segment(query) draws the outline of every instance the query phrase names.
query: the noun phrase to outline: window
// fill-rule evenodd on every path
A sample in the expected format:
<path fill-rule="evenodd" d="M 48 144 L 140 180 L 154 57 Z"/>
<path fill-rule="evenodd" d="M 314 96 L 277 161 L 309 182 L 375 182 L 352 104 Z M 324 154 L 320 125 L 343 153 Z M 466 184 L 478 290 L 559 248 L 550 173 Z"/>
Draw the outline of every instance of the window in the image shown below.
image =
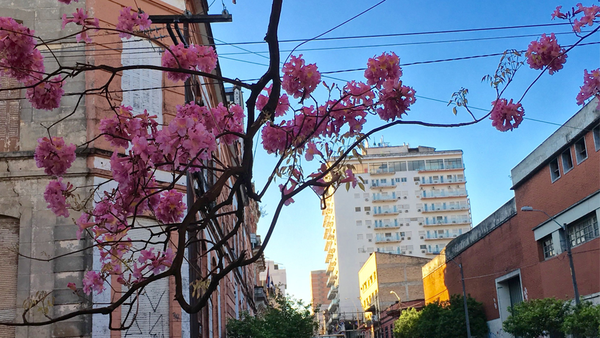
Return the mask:
<path fill-rule="evenodd" d="M 427 246 L 425 245 L 420 245 L 420 249 L 426 250 L 427 248 Z"/>
<path fill-rule="evenodd" d="M 362 226 L 362 220 L 357 220 L 356 222 L 356 226 Z"/>
<path fill-rule="evenodd" d="M 354 198 L 357 199 L 361 198 L 360 197 L 360 193 L 356 193 L 355 195 L 354 193 Z"/>
<path fill-rule="evenodd" d="M 369 239 L 373 239 L 373 235 L 371 234 L 366 234 L 366 238 Z"/>
<path fill-rule="evenodd" d="M 549 166 L 550 169 L 552 182 L 556 181 L 559 177 L 560 179 L 560 174 L 558 162 L 558 158 L 554 158 L 556 159 L 551 160 Z"/>
<path fill-rule="evenodd" d="M 372 211 L 371 210 L 370 206 L 365 206 L 364 209 L 364 211 L 368 212 Z"/>
<path fill-rule="evenodd" d="M 548 235 L 541 240 L 541 242 L 544 258 L 546 259 L 554 256 L 555 254 L 552 237 L 552 235 Z"/>
<path fill-rule="evenodd" d="M 445 168 L 448 169 L 454 169 L 461 168 L 463 167 L 461 158 L 455 158 L 451 159 L 445 159 Z"/>
<path fill-rule="evenodd" d="M 357 240 L 362 240 L 363 238 L 363 234 L 357 234 Z"/>
<path fill-rule="evenodd" d="M 415 183 L 416 182 L 420 182 L 420 178 L 417 176 L 415 177 L 414 178 Z"/>
<path fill-rule="evenodd" d="M 581 138 L 580 140 L 575 143 L 575 150 L 577 162 L 579 164 L 586 159 L 587 159 L 587 152 L 584 138 Z"/>
<path fill-rule="evenodd" d="M 355 207 L 355 212 L 360 212 L 361 211 L 361 207 Z"/>
<path fill-rule="evenodd" d="M 407 182 L 407 178 L 406 177 L 402 177 L 401 179 L 400 177 L 401 182 Z"/>
<path fill-rule="evenodd" d="M 9 151 L 19 151 L 20 118 L 20 90 L 13 90 L 9 89 L 21 86 L 21 84 L 16 80 L 7 76 L 3 75 L 0 78 L 0 88 L 6 89 L 0 93 L 0 152 Z"/>
<path fill-rule="evenodd" d="M 600 124 L 593 129 L 593 135 L 595 147 L 595 150 L 598 151 L 600 150 Z"/>
<path fill-rule="evenodd" d="M 444 160 L 442 159 L 437 159 L 433 160 L 426 160 L 426 169 L 429 170 L 437 170 L 444 169 Z"/>
<path fill-rule="evenodd" d="M 595 213 L 590 216 L 586 217 L 580 221 L 577 222 L 572 225 L 569 225 L 568 229 L 572 247 L 576 246 L 591 240 L 599 236 L 599 228 L 597 219 Z"/>
<path fill-rule="evenodd" d="M 561 154 L 562 163 L 563 169 L 563 173 L 567 173 L 569 171 L 573 168 L 573 164 L 572 159 L 570 148 L 569 148 Z"/>

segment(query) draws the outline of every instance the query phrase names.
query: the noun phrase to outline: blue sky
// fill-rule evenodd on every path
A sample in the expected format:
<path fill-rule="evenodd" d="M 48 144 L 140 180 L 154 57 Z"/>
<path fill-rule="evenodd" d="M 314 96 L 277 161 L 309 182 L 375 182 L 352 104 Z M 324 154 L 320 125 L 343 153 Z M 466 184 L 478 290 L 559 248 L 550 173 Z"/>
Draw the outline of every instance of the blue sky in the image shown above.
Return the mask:
<path fill-rule="evenodd" d="M 577 39 L 568 25 L 510 29 L 497 28 L 558 23 L 563 21 L 550 21 L 550 15 L 556 6 L 571 7 L 576 3 L 545 0 L 512 1 L 412 1 L 387 0 L 375 8 L 323 36 L 330 38 L 416 33 L 410 35 L 312 41 L 304 44 L 295 55 L 302 53 L 308 63 L 316 63 L 322 72 L 364 68 L 369 57 L 393 50 L 400 58 L 401 64 L 422 63 L 403 67 L 403 83 L 416 89 L 417 101 L 405 119 L 442 123 L 455 123 L 469 120 L 468 114 L 462 110 L 456 117 L 446 103 L 453 93 L 462 87 L 469 88 L 469 104 L 475 108 L 489 109 L 495 93 L 490 86 L 481 82 L 483 76 L 494 72 L 500 57 L 471 57 L 503 52 L 507 49 L 525 50 L 530 41 L 543 33 L 556 32 L 560 45 L 573 44 Z M 574 100 L 583 81 L 583 69 L 596 69 L 600 63 L 600 48 L 598 44 L 576 47 L 568 56 L 564 69 L 552 76 L 544 75 L 522 101 L 526 119 L 516 131 L 503 133 L 496 131 L 487 120 L 475 126 L 460 128 L 437 129 L 402 125 L 378 134 L 371 140 L 379 142 L 381 137 L 393 145 L 405 143 L 435 147 L 440 150 L 460 149 L 464 151 L 465 172 L 474 226 L 512 197 L 510 170 L 579 109 Z M 285 208 L 274 234 L 266 250 L 266 257 L 283 265 L 287 269 L 288 293 L 309 302 L 310 289 L 309 276 L 311 270 L 325 269 L 322 221 L 318 198 L 309 191 L 295 198 L 296 203 Z M 236 6 L 227 1 L 226 5 L 233 18 L 233 23 L 212 24 L 215 39 L 227 44 L 218 45 L 219 62 L 224 76 L 246 80 L 259 78 L 266 69 L 266 44 L 235 44 L 241 42 L 261 42 L 266 32 L 270 6 L 268 1 L 238 0 Z M 279 33 L 280 40 L 312 38 L 368 9 L 380 1 L 305 0 L 284 2 Z M 537 75 L 537 71 L 523 67 L 504 97 L 518 99 Z M 259 144 L 257 155 L 256 183 L 260 187 L 276 159 L 263 153 Z M 278 199 L 277 191 L 267 195 L 262 204 L 268 215 L 259 222 L 259 234 L 265 233 Z M 332 73 L 335 79 L 323 77 L 326 83 L 363 79 L 361 71 Z M 291 51 L 299 42 L 281 43 L 281 51 Z M 221 13 L 222 3 L 215 1 L 209 13 Z M 381 121 L 372 117 L 367 124 L 368 129 L 380 125 Z M 422 62 L 466 57 L 470 59 L 427 63 Z M 314 94 L 322 103 L 325 99 L 323 91 Z M 598 42 L 600 37 L 596 34 L 585 42 Z M 467 30 L 467 32 L 427 33 L 427 32 Z M 288 52 L 282 52 L 282 59 L 288 56 Z M 474 110 L 481 115 L 487 112 Z"/>

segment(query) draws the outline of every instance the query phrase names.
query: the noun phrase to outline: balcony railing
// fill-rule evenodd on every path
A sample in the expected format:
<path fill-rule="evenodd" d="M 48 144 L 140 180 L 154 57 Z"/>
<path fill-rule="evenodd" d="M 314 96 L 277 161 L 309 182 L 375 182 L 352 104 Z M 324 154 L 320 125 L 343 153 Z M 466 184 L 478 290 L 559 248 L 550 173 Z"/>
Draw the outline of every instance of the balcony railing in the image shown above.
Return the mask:
<path fill-rule="evenodd" d="M 332 273 L 329 277 L 327 281 L 327 286 L 329 287 L 333 286 L 335 282 L 337 279 L 337 275 L 336 275 Z"/>
<path fill-rule="evenodd" d="M 394 188 L 398 186 L 393 182 L 389 183 L 372 183 L 370 184 L 370 188 L 374 189 L 389 188 Z"/>
<path fill-rule="evenodd" d="M 338 300 L 337 298 L 332 300 L 328 307 L 328 311 L 330 312 L 334 312 L 338 309 L 339 305 L 339 298 Z"/>
<path fill-rule="evenodd" d="M 373 196 L 372 200 L 374 203 L 383 202 L 393 202 L 398 200 L 398 198 L 394 195 L 385 195 L 383 196 Z"/>
<path fill-rule="evenodd" d="M 328 300 L 333 300 L 337 295 L 338 291 L 338 287 L 336 285 L 329 290 L 327 297 Z"/>
<path fill-rule="evenodd" d="M 441 220 L 435 219 L 426 219 L 425 222 L 424 226 L 436 226 L 443 225 L 464 224 L 469 224 L 470 222 L 471 221 L 467 218 L 463 218 L 465 219 L 445 219 Z"/>
<path fill-rule="evenodd" d="M 399 211 L 396 209 L 383 209 L 383 207 L 380 211 L 379 209 L 374 210 L 374 216 L 378 216 L 393 215 L 399 214 Z"/>
<path fill-rule="evenodd" d="M 423 199 L 436 198 L 457 197 L 462 197 L 467 196 L 467 194 L 466 190 L 452 191 L 453 192 L 442 190 L 434 190 L 430 191 L 423 191 L 422 194 L 421 198 Z"/>
<path fill-rule="evenodd" d="M 427 185 L 446 184 L 459 184 L 466 183 L 466 179 L 441 179 L 435 180 L 431 179 L 431 180 L 424 179 L 421 181 L 421 185 Z"/>
<path fill-rule="evenodd" d="M 392 168 L 372 168 L 374 169 L 370 169 L 369 172 L 372 175 L 379 175 L 392 174 L 396 173 L 396 170 Z"/>
<path fill-rule="evenodd" d="M 433 232 L 435 233 L 428 233 L 425 238 L 425 240 L 434 240 L 451 238 L 450 232 L 447 231 L 443 233 Z M 454 237 L 456 237 L 455 235 Z"/>
<path fill-rule="evenodd" d="M 375 239 L 376 243 L 394 242 L 398 242 L 404 239 L 398 234 L 392 234 L 392 236 L 377 235 Z"/>
<path fill-rule="evenodd" d="M 438 171 L 457 170 L 462 170 L 464 169 L 464 165 L 441 165 L 443 166 L 435 165 L 426 165 L 426 166 L 419 169 L 419 172 L 430 171 Z"/>
<path fill-rule="evenodd" d="M 377 252 L 383 253 L 396 254 L 400 254 L 402 253 L 400 249 L 400 248 L 390 250 L 380 249 L 382 248 L 377 248 Z"/>
<path fill-rule="evenodd" d="M 397 220 L 394 220 L 394 222 L 391 222 L 375 223 L 375 229 L 384 229 L 399 228 L 400 226 Z"/>
<path fill-rule="evenodd" d="M 434 204 L 433 207 L 430 205 L 425 205 L 423 210 L 421 211 L 425 213 L 431 212 L 448 211 L 456 211 L 467 210 L 469 209 L 469 205 L 465 203 L 465 204 L 446 206 L 442 204 Z"/>

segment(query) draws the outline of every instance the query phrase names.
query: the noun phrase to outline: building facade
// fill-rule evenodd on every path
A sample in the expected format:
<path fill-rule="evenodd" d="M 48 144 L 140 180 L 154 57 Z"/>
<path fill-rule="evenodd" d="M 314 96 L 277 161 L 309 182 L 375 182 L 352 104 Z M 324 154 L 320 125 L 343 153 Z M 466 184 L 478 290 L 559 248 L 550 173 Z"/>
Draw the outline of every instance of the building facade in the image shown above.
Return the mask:
<path fill-rule="evenodd" d="M 595 303 L 600 304 L 600 255 L 600 236 L 598 222 L 600 215 L 600 110 L 596 109 L 598 100 L 593 100 L 570 119 L 523 160 L 511 172 L 513 183 L 514 197 L 468 233 L 454 240 L 446 246 L 445 255 L 429 263 L 423 270 L 425 298 L 428 302 L 453 294 L 461 294 L 462 290 L 459 263 L 463 269 L 466 292 L 484 305 L 490 331 L 498 337 L 511 337 L 502 330 L 502 323 L 509 316 L 508 307 L 525 300 L 551 297 L 573 300 L 576 285 L 581 298 Z M 567 240 L 571 245 L 576 283 L 573 282 L 566 247 Z M 561 229 L 561 225 L 566 228 L 566 232 Z"/>
<path fill-rule="evenodd" d="M 286 295 L 287 283 L 287 278 L 286 269 L 279 264 L 271 260 L 266 260 L 266 270 L 262 271 L 259 276 L 260 283 L 266 288 L 272 292 L 277 292 L 284 296 Z"/>
<path fill-rule="evenodd" d="M 417 257 L 413 256 L 373 252 L 358 273 L 360 288 L 360 302 L 362 310 L 366 312 L 366 319 L 373 334 L 378 337 L 384 337 L 387 331 L 390 338 L 389 317 L 393 315 L 391 307 L 395 304 L 406 304 L 424 300 L 422 275 L 421 270 L 423 266 L 429 262 L 430 258 Z M 386 318 L 386 325 L 382 325 L 383 314 Z"/>
<path fill-rule="evenodd" d="M 311 294 L 311 304 L 317 320 L 319 324 L 319 334 L 326 334 L 326 322 L 329 318 L 325 316 L 326 311 L 329 305 L 330 301 L 327 297 L 329 290 L 327 286 L 327 281 L 328 275 L 326 270 L 316 270 L 310 272 Z"/>
<path fill-rule="evenodd" d="M 329 292 L 328 298 L 332 301 L 329 308 L 330 313 L 354 312 L 359 305 L 360 288 L 358 278 L 358 272 L 372 252 L 402 254 L 432 259 L 450 240 L 471 229 L 470 205 L 467 194 L 462 154 L 460 150 L 437 151 L 430 147 L 389 146 L 384 144 L 375 147 L 366 147 L 360 163 L 355 158 L 348 163 L 355 165 L 355 174 L 364 182 L 365 190 L 339 188 L 328 202 L 324 211 L 325 245 Z"/>
<path fill-rule="evenodd" d="M 48 134 L 43 126 L 65 118 L 52 129 L 53 136 L 63 136 L 66 143 L 82 144 L 88 142 L 86 150 L 78 150 L 76 159 L 64 178 L 76 186 L 89 187 L 105 182 L 111 177 L 110 158 L 114 149 L 104 138 L 98 138 L 100 120 L 114 114 L 111 105 L 132 106 L 134 114 L 146 111 L 156 116 L 159 123 L 167 123 L 176 115 L 176 105 L 185 103 L 186 97 L 182 86 L 175 86 L 162 72 L 144 69 L 131 69 L 117 74 L 108 87 L 112 102 L 98 96 L 84 96 L 79 103 L 77 96 L 64 96 L 59 108 L 51 112 L 36 110 L 24 98 L 25 90 L 5 90 L 20 85 L 1 76 L 0 107 L 0 191 L 8 193 L 0 193 L 0 253 L 5 257 L 0 264 L 5 274 L 0 283 L 0 321 L 19 320 L 25 300 L 49 293 L 53 300 L 47 315 L 54 317 L 91 305 L 67 287 L 67 283 L 75 281 L 80 289 L 84 271 L 99 270 L 99 251 L 90 249 L 91 239 L 77 236 L 78 227 L 73 222 L 80 213 L 70 209 L 69 218 L 58 217 L 48 209 L 43 197 L 45 187 L 52 178 L 36 167 L 33 154 L 38 138 Z M 89 315 L 76 317 L 64 322 L 38 327 L 0 327 L 0 337 L 224 337 L 227 318 L 236 316 L 243 310 L 253 310 L 254 287 L 258 271 L 254 265 L 235 270 L 223 280 L 206 308 L 197 316 L 187 315 L 173 300 L 175 280 L 160 280 L 139 297 L 141 312 L 125 331 L 109 331 L 110 317 L 105 315 Z M 91 35 L 93 40 L 90 44 L 77 43 L 74 36 L 61 40 L 68 34 L 77 33 L 78 26 L 68 25 L 66 31 L 61 30 L 63 14 L 69 16 L 78 8 L 82 8 L 99 20 L 102 27 L 115 28 L 121 7 L 138 6 L 150 15 L 181 15 L 186 9 L 196 14 L 207 13 L 209 4 L 203 0 L 139 0 L 135 3 L 131 1 L 81 0 L 68 6 L 56 1 L 0 1 L 1 14 L 21 21 L 45 41 L 60 41 L 46 45 L 53 51 L 43 50 L 47 70 L 56 69 L 56 61 L 66 64 L 105 64 L 111 66 L 150 64 L 160 63 L 160 46 L 138 39 L 123 40 L 116 34 Z M 230 240 L 226 259 L 235 259 L 235 255 L 254 247 L 251 236 L 255 233 L 258 216 L 258 206 L 248 201 L 243 234 Z M 226 101 L 222 83 L 195 76 L 197 103 L 212 107 Z M 64 89 L 68 93 L 80 93 L 103 84 L 111 75 L 101 71 L 91 71 L 66 81 Z M 200 247 L 190 267 L 185 263 L 184 284 L 194 280 L 193 271 L 210 271 L 215 253 L 202 255 L 211 248 Z M 212 35 L 209 24 L 198 24 L 188 38 L 196 44 L 212 44 Z M 225 163 L 240 155 L 239 148 L 220 146 L 215 155 Z M 107 286 L 104 292 L 92 296 L 94 302 L 109 302 L 121 289 Z M 209 226 L 201 235 L 212 240 L 219 239 L 218 228 L 233 227 L 233 223 Z M 126 309 L 118 309 L 112 314 L 113 328 L 126 316 Z M 141 227 L 157 222 L 149 217 L 139 217 L 138 222 Z M 42 312 L 31 313 L 30 321 L 44 320 Z M 152 37 L 159 36 L 164 27 L 153 25 Z M 186 183 L 184 179 L 175 186 L 186 193 Z M 106 184 L 97 193 L 108 191 L 115 185 Z M 167 45 L 173 44 L 166 33 L 161 41 Z M 47 259 L 58 257 L 48 262 L 31 258 Z M 60 258 L 69 251 L 77 253 Z"/>

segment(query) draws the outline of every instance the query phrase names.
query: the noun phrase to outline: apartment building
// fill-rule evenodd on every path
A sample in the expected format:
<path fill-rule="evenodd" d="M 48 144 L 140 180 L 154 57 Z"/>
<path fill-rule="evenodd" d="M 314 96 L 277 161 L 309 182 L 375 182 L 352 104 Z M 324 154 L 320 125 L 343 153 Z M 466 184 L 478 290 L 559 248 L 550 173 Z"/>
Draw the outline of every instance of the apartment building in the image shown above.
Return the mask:
<path fill-rule="evenodd" d="M 434 148 L 421 146 L 412 148 L 408 145 L 393 146 L 384 143 L 365 148 L 361 163 L 357 160 L 349 161 L 356 167 L 355 174 L 363 180 L 365 189 L 338 189 L 324 211 L 324 233 L 329 292 L 328 297 L 332 301 L 329 306 L 331 325 L 337 319 L 335 314 L 355 312 L 360 307 L 358 272 L 372 252 L 409 255 L 419 257 L 432 258 L 442 250 L 449 241 L 471 229 L 471 217 L 461 150 L 447 150 L 439 151 Z"/>

